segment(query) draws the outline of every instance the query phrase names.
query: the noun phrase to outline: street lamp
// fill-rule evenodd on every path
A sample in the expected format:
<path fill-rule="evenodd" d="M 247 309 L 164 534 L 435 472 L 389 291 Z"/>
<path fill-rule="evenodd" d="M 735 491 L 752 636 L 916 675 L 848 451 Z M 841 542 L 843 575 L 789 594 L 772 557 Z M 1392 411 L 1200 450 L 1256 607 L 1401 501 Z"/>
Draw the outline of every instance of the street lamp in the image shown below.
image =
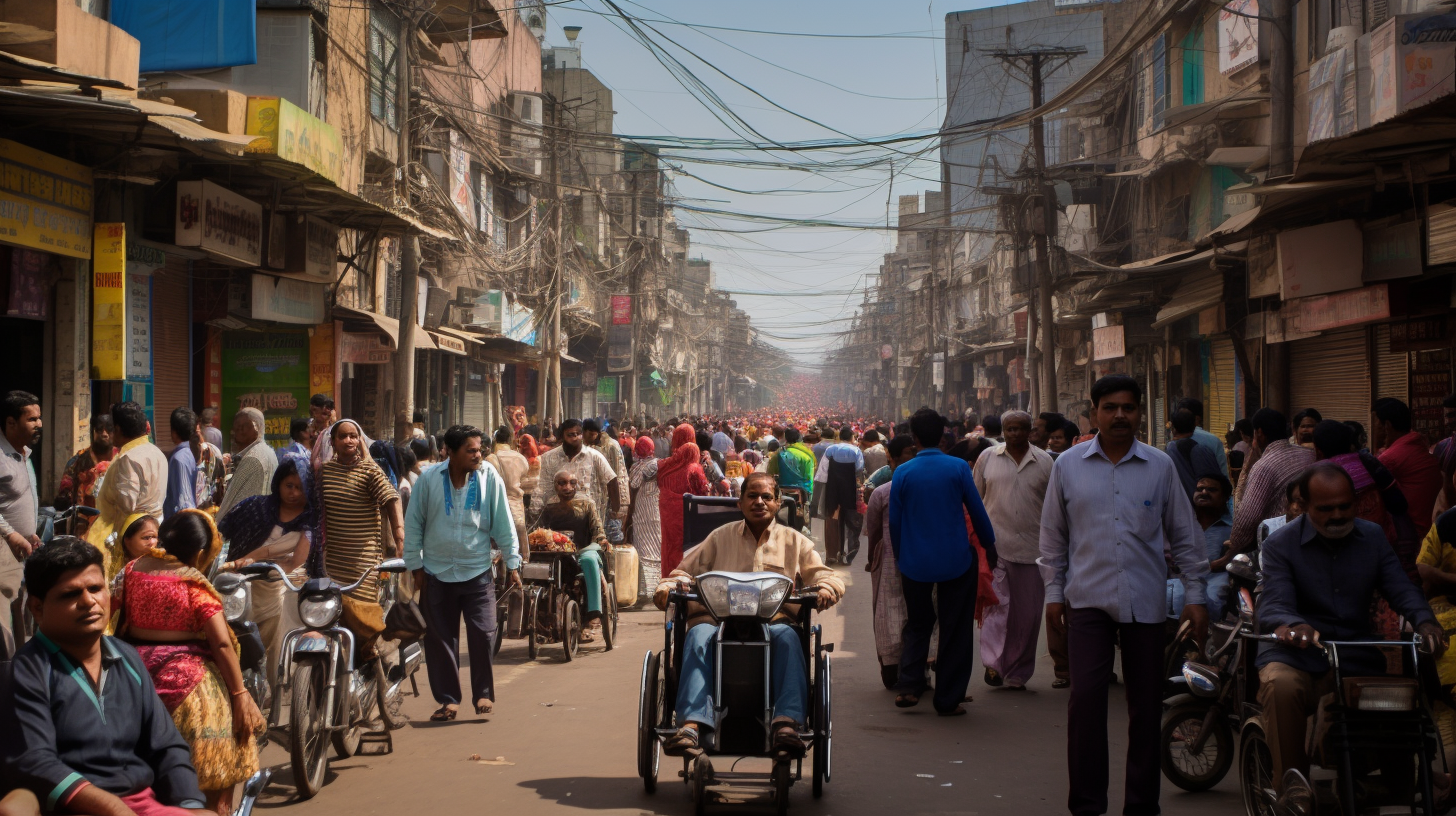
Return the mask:
<path fill-rule="evenodd" d="M 568 41 L 574 44 L 582 30 L 582 26 L 564 26 L 563 30 Z"/>

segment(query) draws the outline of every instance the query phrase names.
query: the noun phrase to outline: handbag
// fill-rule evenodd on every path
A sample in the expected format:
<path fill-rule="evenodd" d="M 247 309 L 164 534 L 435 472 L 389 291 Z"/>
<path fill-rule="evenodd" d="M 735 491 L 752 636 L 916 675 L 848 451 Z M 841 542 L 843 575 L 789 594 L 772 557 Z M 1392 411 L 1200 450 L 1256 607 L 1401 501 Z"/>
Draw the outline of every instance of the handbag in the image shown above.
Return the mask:
<path fill-rule="evenodd" d="M 426 633 L 427 625 L 423 614 L 417 602 L 411 597 L 404 597 L 396 600 L 385 615 L 382 637 L 387 640 L 398 640 L 403 644 L 421 640 Z"/>

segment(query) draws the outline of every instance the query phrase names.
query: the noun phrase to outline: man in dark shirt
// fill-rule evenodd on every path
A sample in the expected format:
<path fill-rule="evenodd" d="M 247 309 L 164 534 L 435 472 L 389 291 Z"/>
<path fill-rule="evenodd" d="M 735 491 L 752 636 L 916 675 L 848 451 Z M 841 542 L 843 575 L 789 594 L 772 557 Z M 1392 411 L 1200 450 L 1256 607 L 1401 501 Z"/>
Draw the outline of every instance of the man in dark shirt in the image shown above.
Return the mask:
<path fill-rule="evenodd" d="M 1265 587 L 1257 610 L 1262 628 L 1275 634 L 1278 644 L 1262 644 L 1256 661 L 1260 674 L 1259 702 L 1263 708 L 1276 784 L 1281 786 L 1285 769 L 1294 768 L 1308 776 L 1305 723 L 1321 696 L 1333 690 L 1333 677 L 1323 650 L 1309 648 L 1318 640 L 1379 640 L 1371 624 L 1370 607 L 1377 588 L 1393 609 L 1415 624 L 1418 633 L 1443 645 L 1446 640 L 1419 588 L 1410 581 L 1379 525 L 1355 517 L 1355 487 L 1344 469 L 1332 463 L 1318 463 L 1299 477 L 1299 493 L 1306 498 L 1306 514 L 1274 532 L 1263 544 L 1262 565 Z M 1373 649 L 1351 649 L 1341 656 L 1345 673 L 1380 674 L 1385 660 Z"/>
<path fill-rule="evenodd" d="M 206 813 L 189 749 L 156 692 L 147 669 L 132 646 L 103 634 L 110 615 L 110 595 L 103 576 L 101 552 L 78 538 L 61 537 L 34 553 L 25 562 L 25 581 L 31 593 L 27 605 L 38 626 L 36 636 L 19 650 L 13 663 L 12 681 L 0 701 L 0 762 L 7 784 L 30 790 L 48 811 L 88 814 L 138 813 L 147 816 L 183 816 L 190 811 Z"/>

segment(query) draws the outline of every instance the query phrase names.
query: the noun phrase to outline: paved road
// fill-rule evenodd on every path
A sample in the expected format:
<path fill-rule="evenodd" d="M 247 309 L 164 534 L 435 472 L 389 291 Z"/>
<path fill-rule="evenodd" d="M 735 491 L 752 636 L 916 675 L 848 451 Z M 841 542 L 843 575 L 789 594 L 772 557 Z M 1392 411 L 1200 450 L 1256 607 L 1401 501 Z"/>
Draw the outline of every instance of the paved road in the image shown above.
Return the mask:
<path fill-rule="evenodd" d="M 420 672 L 421 698 L 405 702 L 412 723 L 395 734 L 395 753 L 332 762 L 328 786 L 312 801 L 296 802 L 283 750 L 270 746 L 263 760 L 280 768 L 258 809 L 287 808 L 291 814 L 374 814 L 429 816 L 460 813 L 516 813 L 690 814 L 691 800 L 675 775 L 678 765 L 665 759 L 658 793 L 648 796 L 637 778 L 634 753 L 639 675 L 644 652 L 661 647 L 662 614 L 654 610 L 623 613 L 618 649 L 606 654 L 599 645 L 584 646 L 578 661 L 563 663 L 554 645 L 536 662 L 526 660 L 524 641 L 507 641 L 497 662 L 497 711 L 484 720 L 468 713 L 449 725 L 426 722 L 433 705 Z M 856 814 L 1065 814 L 1065 692 L 1050 689 L 1051 667 L 1045 651 L 1028 693 L 999 692 L 982 685 L 978 667 L 968 717 L 939 719 L 928 707 L 900 711 L 881 685 L 869 622 L 869 577 L 859 564 L 845 570 L 852 585 L 844 604 L 822 617 L 827 641 L 835 641 L 835 775 L 822 800 L 812 800 L 807 779 L 792 790 L 793 812 L 815 816 L 852 816 Z M 1190 796 L 1164 783 L 1163 807 L 1166 814 L 1233 814 L 1242 812 L 1232 776 L 1212 792 Z M 1120 780 L 1125 716 L 1118 686 L 1112 703 L 1113 780 Z M 1111 813 L 1121 811 L 1121 784 L 1114 784 Z M 472 753 L 511 764 L 488 765 L 468 760 Z M 723 807 L 709 812 L 724 813 L 747 808 Z"/>

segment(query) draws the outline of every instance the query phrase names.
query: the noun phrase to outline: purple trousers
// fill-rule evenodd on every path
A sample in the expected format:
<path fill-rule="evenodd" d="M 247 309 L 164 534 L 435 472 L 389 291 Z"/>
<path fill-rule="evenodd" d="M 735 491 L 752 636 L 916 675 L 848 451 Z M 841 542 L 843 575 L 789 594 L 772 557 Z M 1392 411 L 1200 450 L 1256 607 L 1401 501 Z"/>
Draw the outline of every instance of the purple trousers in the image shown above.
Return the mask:
<path fill-rule="evenodd" d="M 980 649 L 983 664 L 1000 674 L 1010 686 L 1024 686 L 1034 674 L 1044 602 L 1044 584 L 1038 565 L 1009 562 L 1002 558 L 994 571 L 994 587 L 999 603 L 986 609 L 983 621 Z"/>

